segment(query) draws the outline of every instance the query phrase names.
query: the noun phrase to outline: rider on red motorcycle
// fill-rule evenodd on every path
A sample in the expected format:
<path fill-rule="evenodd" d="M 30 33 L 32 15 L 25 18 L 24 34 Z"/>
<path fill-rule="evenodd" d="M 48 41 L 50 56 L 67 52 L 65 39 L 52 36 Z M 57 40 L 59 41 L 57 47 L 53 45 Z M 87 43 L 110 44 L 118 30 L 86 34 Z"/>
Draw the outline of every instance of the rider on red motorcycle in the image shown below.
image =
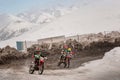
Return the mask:
<path fill-rule="evenodd" d="M 32 57 L 36 60 L 34 61 L 35 63 L 40 60 L 43 61 L 41 59 L 45 58 L 46 60 L 47 58 L 44 52 L 42 52 L 44 51 L 38 48 L 34 51 L 34 53 Z"/>
<path fill-rule="evenodd" d="M 47 52 L 44 50 L 38 48 L 38 49 L 35 50 L 33 55 L 32 56 L 34 59 L 34 63 L 33 61 L 29 68 L 29 73 L 32 74 L 33 74 L 35 70 L 38 70 L 38 73 L 41 74 L 43 73 L 44 69 L 44 59 L 47 59 L 46 55 L 47 57 Z"/>

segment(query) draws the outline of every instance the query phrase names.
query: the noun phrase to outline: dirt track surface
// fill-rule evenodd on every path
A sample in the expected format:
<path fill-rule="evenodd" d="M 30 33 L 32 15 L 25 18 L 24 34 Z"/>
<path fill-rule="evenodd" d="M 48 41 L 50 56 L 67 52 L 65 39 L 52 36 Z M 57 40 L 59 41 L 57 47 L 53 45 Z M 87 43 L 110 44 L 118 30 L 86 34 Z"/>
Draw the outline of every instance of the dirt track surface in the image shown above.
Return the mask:
<path fill-rule="evenodd" d="M 42 75 L 38 75 L 38 74 L 37 70 L 34 74 L 29 74 L 28 71 L 29 68 L 27 64 L 24 63 L 29 63 L 30 61 L 29 59 L 25 60 L 17 61 L 13 63 L 5 65 L 0 66 L 0 80 L 119 80 L 120 78 L 119 74 L 114 72 L 110 73 L 106 75 L 102 74 L 104 75 L 102 76 L 103 75 L 99 76 L 100 75 L 96 76 L 92 75 L 90 70 L 82 68 L 85 66 L 82 67 L 82 65 L 81 68 L 76 68 L 75 70 L 75 67 L 79 66 L 80 65 L 81 65 L 81 63 L 95 59 L 101 58 L 101 56 L 97 56 L 99 57 L 92 57 L 80 58 L 81 61 L 74 59 L 73 59 L 71 63 L 71 67 L 70 69 L 60 69 L 60 67 L 58 71 L 58 69 L 54 70 L 47 70 L 45 69 L 44 73 Z M 73 65 L 76 63 L 73 63 L 74 61 L 79 63 L 80 64 L 76 66 Z M 74 68 L 73 70 L 72 68 L 74 66 Z M 19 65 L 18 63 L 19 61 Z M 21 67 L 20 65 L 21 63 Z"/>
<path fill-rule="evenodd" d="M 87 62 L 93 60 L 99 59 L 103 57 L 102 56 L 92 57 L 94 56 L 89 57 L 85 57 L 81 58 L 77 56 L 71 60 L 71 64 L 69 69 L 67 68 L 62 68 L 57 66 L 58 61 L 54 61 L 56 62 L 50 64 L 49 61 L 48 62 L 49 58 L 48 59 L 46 62 L 45 66 L 45 70 L 43 74 L 44 75 L 38 75 L 38 72 L 37 71 L 33 74 L 32 75 L 28 73 L 30 63 L 32 60 L 32 58 L 31 58 L 20 60 L 15 61 L 10 64 L 0 65 L 0 80 L 41 80 L 41 78 L 44 77 L 42 80 L 48 80 L 47 77 L 47 76 L 51 77 L 49 76 L 55 76 L 53 77 L 58 76 L 62 77 L 60 76 L 70 75 L 74 73 L 69 73 L 70 70 L 71 72 L 73 68 L 75 68 L 79 67 L 82 63 Z"/>
<path fill-rule="evenodd" d="M 28 59 L 25 59 L 13 61 L 12 62 L 8 64 L 0 65 L 0 69 L 6 69 L 11 68 L 12 69 L 19 70 L 23 68 L 24 67 L 28 67 L 29 69 L 29 66 L 34 59 L 30 58 L 26 58 Z M 74 56 L 71 60 L 70 64 L 70 68 L 69 69 L 77 68 L 83 64 L 83 63 L 94 60 L 100 59 L 104 56 L 90 56 L 84 57 Z M 66 69 L 68 68 L 63 68 L 62 64 L 59 68 L 57 65 L 59 61 L 59 57 L 57 60 L 49 60 L 49 56 L 47 60 L 45 60 L 45 70 L 51 70 L 62 69 Z"/>

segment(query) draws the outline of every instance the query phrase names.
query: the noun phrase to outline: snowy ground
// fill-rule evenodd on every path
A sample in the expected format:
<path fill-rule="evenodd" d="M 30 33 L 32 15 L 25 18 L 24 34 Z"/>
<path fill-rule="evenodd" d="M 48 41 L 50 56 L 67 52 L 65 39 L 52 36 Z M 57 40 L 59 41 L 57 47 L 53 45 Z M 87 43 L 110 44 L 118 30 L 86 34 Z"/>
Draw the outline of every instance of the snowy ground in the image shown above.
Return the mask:
<path fill-rule="evenodd" d="M 117 47 L 115 48 L 109 52 L 107 52 L 103 58 L 104 59 L 97 60 L 83 64 L 84 65 L 76 69 L 62 70 L 45 70 L 43 75 L 38 75 L 37 72 L 34 74 L 33 75 L 29 74 L 28 73 L 28 67 L 22 67 L 21 70 L 15 70 L 14 68 L 12 69 L 0 69 L 0 80 L 49 80 L 47 79 L 52 80 L 120 80 L 120 63 L 119 65 L 120 61 L 120 47 Z"/>

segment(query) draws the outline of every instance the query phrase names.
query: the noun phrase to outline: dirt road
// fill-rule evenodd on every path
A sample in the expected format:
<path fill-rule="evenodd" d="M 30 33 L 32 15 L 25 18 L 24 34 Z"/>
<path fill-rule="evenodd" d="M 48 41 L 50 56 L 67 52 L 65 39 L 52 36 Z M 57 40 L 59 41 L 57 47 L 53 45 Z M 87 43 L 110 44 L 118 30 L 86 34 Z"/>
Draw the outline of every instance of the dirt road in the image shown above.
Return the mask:
<path fill-rule="evenodd" d="M 61 69 L 55 65 L 57 64 L 55 63 L 50 65 L 49 63 L 49 66 L 50 67 L 46 67 L 44 72 L 43 75 L 38 75 L 38 74 L 37 70 L 34 74 L 29 74 L 28 72 L 29 66 L 28 64 L 30 63 L 31 59 L 26 59 L 13 62 L 11 64 L 1 65 L 0 68 L 0 80 L 119 80 L 120 78 L 119 73 L 114 71 L 110 72 L 107 72 L 107 74 L 103 74 L 99 75 L 99 73 L 95 75 L 93 73 L 95 72 L 93 72 L 89 69 L 84 68 L 84 66 L 78 67 L 79 66 L 83 63 L 87 61 L 89 61 L 99 59 L 103 57 L 101 56 L 93 57 L 92 55 L 91 57 L 87 57 L 81 58 L 78 59 L 77 57 L 72 60 L 71 61 L 71 67 L 68 69 Z M 48 64 L 44 65 L 47 66 Z M 53 66 L 54 64 L 54 68 Z"/>
<path fill-rule="evenodd" d="M 56 76 L 57 78 L 56 80 L 61 80 L 63 79 L 59 79 L 59 77 L 63 77 L 62 78 L 65 76 L 68 76 L 73 74 L 77 72 L 72 71 L 73 69 L 78 67 L 83 63 L 89 61 L 99 59 L 103 57 L 101 56 L 93 57 L 92 55 L 91 57 L 87 57 L 81 58 L 77 57 L 72 59 L 71 62 L 70 68 L 69 69 L 65 68 L 62 68 L 62 69 L 59 67 L 57 67 L 57 61 L 49 63 L 49 61 L 46 61 L 45 67 L 45 71 L 44 71 L 43 75 L 38 75 L 38 74 L 37 70 L 34 74 L 30 75 L 32 74 L 29 74 L 28 69 L 29 69 L 29 65 L 32 59 L 31 58 L 20 60 L 15 61 L 9 64 L 1 65 L 0 68 L 0 80 L 46 80 L 50 79 L 48 80 L 53 80 Z M 80 72 L 83 73 L 85 72 Z"/>

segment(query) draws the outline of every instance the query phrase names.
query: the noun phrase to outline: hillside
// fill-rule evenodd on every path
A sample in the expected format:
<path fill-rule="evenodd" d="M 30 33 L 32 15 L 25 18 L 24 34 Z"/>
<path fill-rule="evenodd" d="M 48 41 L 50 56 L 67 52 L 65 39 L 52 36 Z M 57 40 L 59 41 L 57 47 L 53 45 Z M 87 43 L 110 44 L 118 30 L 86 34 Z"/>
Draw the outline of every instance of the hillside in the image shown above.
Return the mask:
<path fill-rule="evenodd" d="M 1 14 L 0 17 L 0 41 L 6 40 L 11 38 L 16 37 L 31 29 L 33 27 L 37 25 L 32 23 L 31 23 L 27 21 L 25 21 L 25 20 L 13 15 L 3 14 Z"/>
<path fill-rule="evenodd" d="M 66 9 L 64 10 L 63 8 L 62 12 L 67 11 L 67 13 L 66 15 L 60 16 L 56 18 L 50 16 L 50 11 L 48 11 L 49 15 L 48 14 L 41 15 L 45 16 L 45 15 L 49 18 L 46 20 L 46 17 L 43 17 L 43 21 L 45 18 L 45 22 L 47 22 L 47 23 L 40 25 L 37 26 L 39 27 L 35 27 L 27 32 L 17 37 L 15 37 L 11 39 L 4 41 L 0 42 L 1 47 L 8 45 L 14 46 L 15 48 L 15 42 L 18 41 L 23 40 L 23 41 L 27 40 L 31 41 L 32 40 L 36 41 L 38 39 L 49 37 L 57 36 L 62 35 L 68 36 L 80 34 L 79 35 L 83 34 L 94 33 L 95 33 L 107 31 L 116 31 L 116 30 L 120 31 L 120 23 L 119 25 L 120 20 L 119 15 L 120 15 L 119 6 L 119 1 L 115 1 L 117 2 L 110 0 L 103 1 L 105 0 L 98 1 L 92 0 L 93 1 L 89 3 L 89 0 L 86 1 L 88 2 L 87 4 L 77 8 L 73 8 L 69 13 L 69 9 L 67 10 Z M 41 20 L 40 20 L 36 20 L 37 17 L 39 19 L 39 16 L 35 15 L 32 16 L 32 18 L 36 17 L 34 18 L 36 19 L 32 19 L 33 23 L 41 23 Z M 29 21 L 31 18 L 27 20 L 27 18 L 25 17 L 22 18 L 21 16 L 18 16 L 27 21 Z M 49 20 L 54 19 L 51 21 Z M 101 3 L 105 2 L 104 3 L 104 4 Z M 59 12 L 58 10 L 57 14 Z"/>

